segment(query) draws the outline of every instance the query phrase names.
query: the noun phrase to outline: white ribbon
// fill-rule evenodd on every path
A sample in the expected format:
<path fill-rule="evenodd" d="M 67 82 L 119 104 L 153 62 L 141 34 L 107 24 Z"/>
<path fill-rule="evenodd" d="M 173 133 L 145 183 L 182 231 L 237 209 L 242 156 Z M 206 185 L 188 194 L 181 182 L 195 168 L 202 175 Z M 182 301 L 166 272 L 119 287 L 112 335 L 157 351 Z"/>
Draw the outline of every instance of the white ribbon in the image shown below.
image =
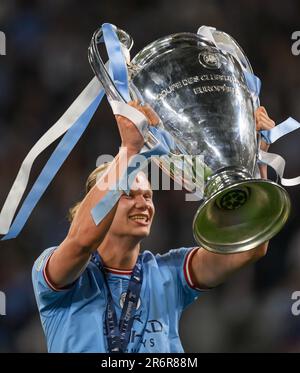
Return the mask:
<path fill-rule="evenodd" d="M 288 179 L 283 177 L 285 166 L 286 163 L 283 157 L 277 154 L 273 153 L 266 152 L 260 149 L 259 154 L 259 160 L 263 163 L 273 168 L 277 174 L 280 178 L 281 182 L 282 185 L 287 186 L 292 186 L 299 185 L 300 183 L 300 176 L 294 178 L 290 178 Z"/>
<path fill-rule="evenodd" d="M 197 34 L 202 36 L 211 42 L 215 46 L 219 49 L 225 52 L 230 54 L 237 60 L 241 67 L 243 72 L 250 92 L 253 99 L 254 108 L 256 109 L 260 106 L 259 97 L 259 88 L 257 93 L 257 86 L 255 90 L 249 86 L 249 77 L 251 77 L 251 81 L 260 84 L 260 80 L 253 74 L 252 69 L 242 52 L 234 42 L 229 35 L 223 33 L 223 40 L 216 40 L 214 35 L 214 31 L 216 31 L 216 28 L 208 26 L 202 26 L 198 29 Z"/>
<path fill-rule="evenodd" d="M 148 131 L 148 121 L 144 114 L 135 108 L 131 106 L 124 102 L 112 100 L 109 100 L 110 105 L 114 114 L 123 116 L 127 118 L 134 123 L 137 128 L 143 137 L 144 138 Z"/>
<path fill-rule="evenodd" d="M 32 166 L 37 157 L 50 145 L 67 131 L 76 121 L 80 116 L 90 105 L 97 96 L 102 88 L 101 84 L 95 76 L 91 81 L 76 99 L 59 120 L 40 138 L 27 155 L 22 163 L 16 178 L 3 206 L 0 215 L 0 234 L 6 234 L 9 230 L 11 224 L 15 213 L 27 187 L 28 182 Z"/>

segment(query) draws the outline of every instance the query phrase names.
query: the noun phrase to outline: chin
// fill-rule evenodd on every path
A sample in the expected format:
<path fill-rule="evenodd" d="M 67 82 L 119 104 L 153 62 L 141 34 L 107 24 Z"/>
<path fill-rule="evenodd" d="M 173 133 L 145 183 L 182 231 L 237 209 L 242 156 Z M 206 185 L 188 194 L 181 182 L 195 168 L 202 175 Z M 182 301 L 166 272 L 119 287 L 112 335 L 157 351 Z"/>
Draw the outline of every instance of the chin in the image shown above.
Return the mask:
<path fill-rule="evenodd" d="M 150 232 L 150 230 L 146 230 L 142 231 L 142 230 L 139 232 L 133 232 L 133 235 L 137 237 L 144 238 L 148 236 L 149 236 Z"/>

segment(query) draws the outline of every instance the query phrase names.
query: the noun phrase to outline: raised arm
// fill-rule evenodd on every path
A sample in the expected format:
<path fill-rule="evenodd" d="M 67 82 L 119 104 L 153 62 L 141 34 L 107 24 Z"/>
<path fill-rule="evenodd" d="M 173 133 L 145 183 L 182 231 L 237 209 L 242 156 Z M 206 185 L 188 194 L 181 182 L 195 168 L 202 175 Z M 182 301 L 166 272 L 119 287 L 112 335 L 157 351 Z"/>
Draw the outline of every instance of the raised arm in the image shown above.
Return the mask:
<path fill-rule="evenodd" d="M 92 218 L 90 211 L 107 193 L 111 184 L 115 184 L 118 180 L 118 176 L 123 174 L 127 168 L 129 159 L 140 151 L 144 143 L 144 139 L 131 121 L 124 117 L 117 115 L 116 118 L 122 142 L 120 150 L 118 154 L 110 165 L 106 174 L 112 175 L 112 177 L 101 177 L 80 204 L 79 208 L 75 215 L 66 238 L 53 253 L 48 262 L 45 270 L 48 279 L 55 288 L 62 288 L 74 282 L 80 275 L 84 271 L 92 253 L 98 248 L 110 227 L 116 211 L 117 203 L 114 207 L 97 227 Z M 150 124 L 155 124 L 159 121 L 152 111 L 147 107 L 141 107 L 134 102 L 129 104 L 141 111 L 148 119 Z"/>
<path fill-rule="evenodd" d="M 56 288 L 62 288 L 74 282 L 80 275 L 85 268 L 90 258 L 91 253 L 96 250 L 102 241 L 112 222 L 115 214 L 116 204 L 113 208 L 97 227 L 91 216 L 91 209 L 108 193 L 108 185 L 105 177 L 102 177 L 94 187 L 90 190 L 81 203 L 74 217 L 67 235 L 65 239 L 53 253 L 45 269 L 47 277 L 52 285 Z M 125 170 L 127 167 L 127 155 L 124 147 L 122 148 L 109 167 L 108 173 L 114 175 L 118 175 L 117 169 Z"/>
<path fill-rule="evenodd" d="M 234 273 L 246 266 L 257 261 L 266 254 L 268 246 L 268 241 L 258 247 L 245 252 L 232 254 L 219 254 L 210 252 L 200 247 L 193 256 L 191 260 L 190 274 L 191 274 L 193 284 L 197 287 L 201 289 L 213 288 L 221 284 L 225 281 Z"/>

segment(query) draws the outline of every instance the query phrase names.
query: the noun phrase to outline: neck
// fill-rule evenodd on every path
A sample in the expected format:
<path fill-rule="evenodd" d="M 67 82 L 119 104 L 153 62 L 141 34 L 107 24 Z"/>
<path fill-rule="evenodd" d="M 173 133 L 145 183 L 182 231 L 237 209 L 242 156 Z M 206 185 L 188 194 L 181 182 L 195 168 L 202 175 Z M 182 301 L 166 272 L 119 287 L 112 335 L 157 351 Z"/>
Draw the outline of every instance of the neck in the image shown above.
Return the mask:
<path fill-rule="evenodd" d="M 129 237 L 113 237 L 108 233 L 105 237 L 101 244 L 97 249 L 102 259 L 104 266 L 117 269 L 132 270 L 135 265 L 140 249 L 140 239 Z"/>

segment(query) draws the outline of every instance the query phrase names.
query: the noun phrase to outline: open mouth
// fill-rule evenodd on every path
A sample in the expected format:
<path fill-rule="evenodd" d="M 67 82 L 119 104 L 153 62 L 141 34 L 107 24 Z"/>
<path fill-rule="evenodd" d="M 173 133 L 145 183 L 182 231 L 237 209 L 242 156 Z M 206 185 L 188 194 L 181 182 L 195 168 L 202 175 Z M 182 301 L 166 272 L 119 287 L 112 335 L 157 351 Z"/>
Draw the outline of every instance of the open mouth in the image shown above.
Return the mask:
<path fill-rule="evenodd" d="M 129 219 L 134 221 L 138 223 L 144 223 L 144 224 L 149 222 L 149 216 L 144 214 L 136 214 L 129 216 Z"/>

